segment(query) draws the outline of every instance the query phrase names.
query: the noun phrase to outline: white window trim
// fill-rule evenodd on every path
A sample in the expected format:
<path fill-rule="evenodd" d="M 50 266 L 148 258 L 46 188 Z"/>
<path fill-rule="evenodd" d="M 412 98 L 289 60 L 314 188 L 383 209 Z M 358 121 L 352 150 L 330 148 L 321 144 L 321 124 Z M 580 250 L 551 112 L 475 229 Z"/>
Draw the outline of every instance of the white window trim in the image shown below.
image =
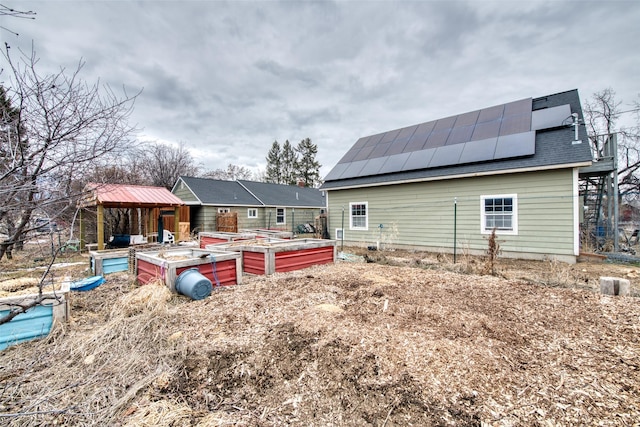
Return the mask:
<path fill-rule="evenodd" d="M 218 213 L 222 214 L 226 213 L 230 213 L 230 208 L 218 208 Z"/>
<path fill-rule="evenodd" d="M 335 240 L 343 240 L 344 238 L 344 230 L 341 228 L 336 228 L 335 231 Z"/>
<path fill-rule="evenodd" d="M 503 235 L 518 235 L 518 207 L 517 194 L 500 194 L 496 195 L 484 195 L 480 196 L 481 234 L 491 234 L 493 230 L 485 227 L 486 222 L 485 207 L 485 199 L 509 198 L 513 199 L 512 200 L 513 211 L 512 218 L 512 230 L 496 230 L 496 234 Z"/>
<path fill-rule="evenodd" d="M 286 225 L 286 208 L 276 208 L 276 225 Z M 278 222 L 278 210 L 281 209 L 282 209 L 283 213 L 283 222 Z"/>
<path fill-rule="evenodd" d="M 257 219 L 258 217 L 258 209 L 256 208 L 248 208 L 247 211 L 247 218 L 253 219 Z M 255 214 L 253 215 L 252 216 L 252 211 Z"/>
<path fill-rule="evenodd" d="M 368 229 L 368 219 L 369 215 L 368 202 L 350 202 L 349 205 L 349 229 L 352 230 L 358 230 L 367 231 Z M 365 207 L 366 213 L 364 217 L 365 219 L 365 226 L 363 227 L 354 226 L 353 224 L 353 220 L 352 209 L 353 205 L 364 205 Z"/>

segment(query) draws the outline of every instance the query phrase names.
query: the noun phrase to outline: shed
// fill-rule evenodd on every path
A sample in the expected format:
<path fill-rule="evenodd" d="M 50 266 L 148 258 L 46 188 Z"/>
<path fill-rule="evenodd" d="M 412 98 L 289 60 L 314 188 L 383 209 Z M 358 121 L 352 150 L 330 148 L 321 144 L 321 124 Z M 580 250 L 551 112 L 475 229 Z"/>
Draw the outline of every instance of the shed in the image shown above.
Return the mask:
<path fill-rule="evenodd" d="M 541 259 L 548 256 L 574 263 L 579 253 L 581 211 L 579 191 L 579 168 L 591 165 L 592 157 L 577 89 L 536 98 L 527 98 L 363 137 L 353 145 L 327 175 L 321 189 L 327 191 L 329 226 L 336 239 L 353 244 L 414 248 L 440 252 L 482 254 L 487 248 L 487 239 L 495 229 L 504 256 Z"/>
<path fill-rule="evenodd" d="M 179 234 L 180 226 L 180 208 L 185 205 L 181 200 L 164 187 L 147 186 L 123 184 L 109 184 L 91 183 L 86 185 L 85 192 L 86 196 L 81 203 L 83 207 L 96 207 L 97 215 L 97 238 L 98 250 L 104 249 L 105 245 L 104 220 L 104 209 L 113 208 L 119 208 L 136 209 L 139 213 L 140 232 L 145 238 L 150 236 L 155 232 L 161 232 L 162 217 L 165 212 L 173 216 L 173 229 L 176 234 L 176 241 L 180 238 Z M 83 239 L 84 226 L 81 218 L 81 242 Z"/>

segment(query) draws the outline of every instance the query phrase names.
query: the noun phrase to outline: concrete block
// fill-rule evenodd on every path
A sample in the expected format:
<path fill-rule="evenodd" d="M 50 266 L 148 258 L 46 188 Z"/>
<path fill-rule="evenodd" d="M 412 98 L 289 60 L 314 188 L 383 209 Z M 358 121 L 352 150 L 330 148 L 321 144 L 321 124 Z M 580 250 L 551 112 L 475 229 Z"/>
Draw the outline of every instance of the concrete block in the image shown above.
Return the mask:
<path fill-rule="evenodd" d="M 600 277 L 600 289 L 602 294 L 607 295 L 611 295 L 628 296 L 630 293 L 630 281 L 627 279 L 612 277 Z"/>

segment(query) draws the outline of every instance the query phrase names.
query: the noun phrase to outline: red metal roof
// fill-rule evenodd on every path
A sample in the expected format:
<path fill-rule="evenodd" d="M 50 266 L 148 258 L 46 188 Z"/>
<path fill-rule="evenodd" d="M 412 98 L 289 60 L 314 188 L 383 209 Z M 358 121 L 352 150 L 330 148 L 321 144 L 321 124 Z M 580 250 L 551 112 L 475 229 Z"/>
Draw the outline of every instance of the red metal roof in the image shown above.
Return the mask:
<path fill-rule="evenodd" d="M 158 187 L 134 185 L 122 184 L 100 184 L 92 183 L 87 185 L 92 192 L 87 204 L 94 205 L 103 205 L 106 207 L 164 207 L 184 205 L 184 202 L 164 187 Z"/>

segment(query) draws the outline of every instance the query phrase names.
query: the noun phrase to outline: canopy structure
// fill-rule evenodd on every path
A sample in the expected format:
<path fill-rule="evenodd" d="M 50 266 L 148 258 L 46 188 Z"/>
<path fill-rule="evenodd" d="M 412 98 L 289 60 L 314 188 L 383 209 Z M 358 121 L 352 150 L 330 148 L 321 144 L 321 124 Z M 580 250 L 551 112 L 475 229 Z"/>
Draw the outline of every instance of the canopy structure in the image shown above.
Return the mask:
<path fill-rule="evenodd" d="M 89 183 L 85 188 L 87 196 L 83 200 L 81 204 L 84 207 L 96 206 L 97 210 L 97 229 L 98 249 L 103 250 L 105 245 L 104 238 L 104 208 L 117 208 L 144 209 L 148 210 L 156 208 L 174 208 L 175 231 L 179 230 L 179 208 L 184 205 L 184 202 L 164 187 L 159 187 L 123 184 L 111 184 Z M 150 218 L 150 227 L 153 219 L 154 218 Z"/>

